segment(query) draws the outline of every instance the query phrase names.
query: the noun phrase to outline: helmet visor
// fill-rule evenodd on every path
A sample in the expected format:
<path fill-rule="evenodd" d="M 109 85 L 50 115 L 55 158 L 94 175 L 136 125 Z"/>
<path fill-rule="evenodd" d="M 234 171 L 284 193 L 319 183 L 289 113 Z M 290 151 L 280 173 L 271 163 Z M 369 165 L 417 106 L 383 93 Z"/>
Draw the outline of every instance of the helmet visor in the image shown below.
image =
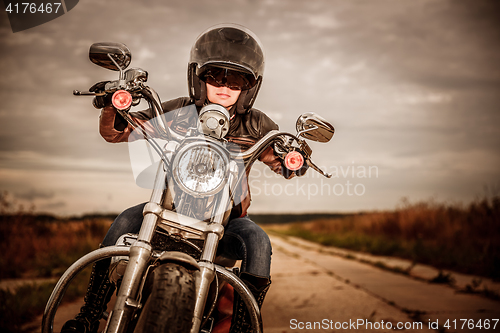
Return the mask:
<path fill-rule="evenodd" d="M 204 72 L 200 79 L 213 86 L 217 87 L 221 87 L 225 86 L 232 90 L 247 90 L 251 88 L 255 85 L 255 80 L 251 74 L 246 74 L 236 71 L 224 68 L 211 67 Z"/>

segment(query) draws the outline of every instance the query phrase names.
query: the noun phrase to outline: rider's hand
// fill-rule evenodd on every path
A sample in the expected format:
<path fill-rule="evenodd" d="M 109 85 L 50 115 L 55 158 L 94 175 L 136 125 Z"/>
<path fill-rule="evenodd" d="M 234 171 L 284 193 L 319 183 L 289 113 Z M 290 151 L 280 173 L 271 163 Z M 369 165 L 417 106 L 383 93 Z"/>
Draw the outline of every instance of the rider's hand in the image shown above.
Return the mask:
<path fill-rule="evenodd" d="M 281 173 L 285 179 L 291 179 L 295 176 L 296 176 L 300 177 L 304 175 L 309 167 L 307 163 L 305 157 L 304 159 L 304 163 L 300 169 L 293 171 L 287 168 L 283 159 L 281 162 Z"/>
<path fill-rule="evenodd" d="M 92 105 L 97 109 L 101 109 L 107 106 L 111 105 L 111 101 L 112 95 L 110 94 L 106 94 L 94 97 Z M 89 89 L 90 92 L 100 93 L 104 92 L 105 88 L 105 86 L 109 81 L 102 81 L 95 84 L 91 87 Z"/>
<path fill-rule="evenodd" d="M 299 177 L 303 176 L 306 172 L 308 170 L 309 166 L 305 160 L 304 163 L 302 167 L 298 170 L 294 171 L 295 174 Z"/>
<path fill-rule="evenodd" d="M 291 170 L 286 167 L 284 162 L 282 159 L 281 164 L 281 172 L 282 176 L 286 179 L 290 179 L 294 177 L 295 176 L 295 172 Z"/>
<path fill-rule="evenodd" d="M 288 177 L 284 177 L 288 180 L 289 180 L 295 177 L 296 175 L 294 171 L 292 171 L 291 174 L 290 173 Z"/>

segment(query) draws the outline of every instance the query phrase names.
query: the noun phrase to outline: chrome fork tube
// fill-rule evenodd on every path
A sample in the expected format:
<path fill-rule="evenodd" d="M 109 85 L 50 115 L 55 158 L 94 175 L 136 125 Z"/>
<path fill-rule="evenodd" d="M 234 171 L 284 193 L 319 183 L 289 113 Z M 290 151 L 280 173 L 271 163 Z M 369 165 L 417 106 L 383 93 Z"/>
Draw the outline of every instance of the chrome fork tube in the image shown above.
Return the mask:
<path fill-rule="evenodd" d="M 215 276 L 215 267 L 213 263 L 207 262 L 199 262 L 200 270 L 197 274 L 197 281 L 196 285 L 197 291 L 197 295 L 194 312 L 193 320 L 193 324 L 190 333 L 198 333 L 202 322 L 204 309 L 210 286 Z"/>
<path fill-rule="evenodd" d="M 215 276 L 215 267 L 213 262 L 215 258 L 218 242 L 222 238 L 224 229 L 222 225 L 218 223 L 211 223 L 208 227 L 205 243 L 199 263 L 200 270 L 196 280 L 196 284 L 197 294 L 194 312 L 192 330 L 189 332 L 194 333 L 199 333 L 201 323 L 203 318 L 203 314 L 210 286 Z"/>
<path fill-rule="evenodd" d="M 106 333 L 122 333 L 126 332 L 127 326 L 135 309 L 139 306 L 137 299 L 138 290 L 151 257 L 152 249 L 150 242 L 154 233 L 158 218 L 154 213 L 147 213 L 144 218 L 137 240 L 130 248 L 130 253 L 129 262 L 125 271 L 121 286 L 117 294 L 117 298 L 114 309 L 110 314 L 107 326 L 105 330 Z M 166 183 L 166 172 L 161 162 L 158 169 L 153 192 L 151 196 L 150 202 L 161 205 Z"/>
<path fill-rule="evenodd" d="M 223 221 L 223 217 L 230 201 L 230 191 L 233 181 L 237 175 L 237 164 L 231 161 L 230 168 L 230 173 L 217 208 L 212 222 L 207 227 L 206 237 L 203 250 L 199 261 L 200 269 L 199 275 L 197 279 L 197 297 L 194 310 L 193 325 L 190 333 L 199 333 L 204 310 L 210 286 L 215 276 L 215 267 L 214 262 L 218 244 L 223 235 L 224 229 L 222 225 Z"/>

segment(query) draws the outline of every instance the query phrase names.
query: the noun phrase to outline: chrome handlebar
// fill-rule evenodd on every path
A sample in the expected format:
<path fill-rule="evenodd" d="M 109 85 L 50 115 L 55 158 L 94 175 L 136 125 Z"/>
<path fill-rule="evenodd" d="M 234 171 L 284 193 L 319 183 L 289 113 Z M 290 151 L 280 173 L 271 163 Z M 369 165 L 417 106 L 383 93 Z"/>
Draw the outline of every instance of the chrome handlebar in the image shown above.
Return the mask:
<path fill-rule="evenodd" d="M 127 72 L 134 70 L 134 75 L 129 75 L 124 85 L 122 80 L 110 82 L 105 86 L 112 89 L 103 93 L 113 93 L 119 88 L 135 92 L 139 92 L 148 102 L 153 111 L 155 117 L 151 119 L 151 123 L 155 129 L 156 133 L 161 139 L 178 141 L 184 139 L 184 137 L 177 135 L 164 123 L 163 114 L 164 114 L 159 95 L 151 87 L 147 86 L 143 83 L 147 78 L 147 73 L 139 69 L 129 69 Z M 304 144 L 304 140 L 300 139 L 298 135 L 293 135 L 289 133 L 276 130 L 272 130 L 246 151 L 241 153 L 230 153 L 231 158 L 243 161 L 247 172 L 261 154 L 273 143 L 278 141 L 285 146 L 290 146 L 293 141 Z M 122 111 L 117 110 L 122 117 L 136 130 L 138 130 L 151 145 L 162 159 L 167 167 L 169 162 L 163 153 L 163 149 L 158 144 L 150 134 L 130 117 L 127 110 Z M 306 162 L 311 168 L 327 178 L 331 178 L 333 176 L 321 170 L 310 158 L 310 153 L 306 156 Z M 74 96 L 98 96 L 102 94 L 88 91 L 83 91 L 73 90 Z M 289 137 L 289 140 L 285 140 L 284 137 Z"/>

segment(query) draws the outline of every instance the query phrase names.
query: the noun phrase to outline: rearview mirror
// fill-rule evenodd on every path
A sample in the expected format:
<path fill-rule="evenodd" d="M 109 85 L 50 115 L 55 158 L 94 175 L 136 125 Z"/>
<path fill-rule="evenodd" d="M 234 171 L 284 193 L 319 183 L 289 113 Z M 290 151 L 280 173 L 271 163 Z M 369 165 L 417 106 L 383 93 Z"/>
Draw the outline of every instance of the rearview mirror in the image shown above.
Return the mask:
<path fill-rule="evenodd" d="M 298 119 L 296 123 L 297 136 L 301 136 L 308 139 L 320 142 L 328 142 L 332 137 L 335 131 L 333 126 L 327 121 L 314 113 L 311 112 L 302 114 Z"/>
<path fill-rule="evenodd" d="M 130 65 L 131 59 L 131 52 L 125 44 L 119 43 L 95 43 L 91 45 L 89 52 L 89 57 L 91 61 L 95 64 L 110 70 L 118 71 L 122 71 Z"/>

